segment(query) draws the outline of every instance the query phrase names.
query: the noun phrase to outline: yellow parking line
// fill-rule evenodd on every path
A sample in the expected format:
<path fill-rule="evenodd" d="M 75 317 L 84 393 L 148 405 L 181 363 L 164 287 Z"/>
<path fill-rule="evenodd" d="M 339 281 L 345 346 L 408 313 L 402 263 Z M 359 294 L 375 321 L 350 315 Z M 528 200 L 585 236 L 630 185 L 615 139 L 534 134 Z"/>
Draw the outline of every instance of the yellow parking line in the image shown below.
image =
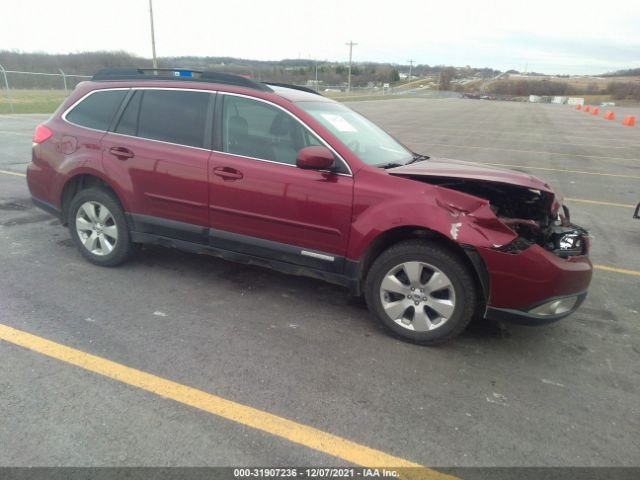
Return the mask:
<path fill-rule="evenodd" d="M 617 177 L 636 178 L 640 179 L 640 176 L 609 174 L 568 170 L 564 170 L 540 167 L 531 167 L 519 165 L 514 165 L 494 163 L 476 162 L 491 165 L 511 167 L 521 167 L 527 169 L 547 170 L 574 173 L 594 175 L 611 176 Z M 565 197 L 564 200 L 571 202 L 626 208 L 635 208 L 635 205 L 584 199 L 580 199 Z M 601 265 L 594 265 L 595 268 L 620 273 L 635 275 L 640 275 L 640 272 Z M 0 174 L 11 175 L 25 177 L 26 175 L 20 173 L 0 170 Z"/>
<path fill-rule="evenodd" d="M 430 127 L 423 127 L 422 130 L 441 130 L 454 132 L 458 133 L 462 132 L 466 134 L 476 134 L 485 135 L 493 139 L 494 139 L 506 136 L 514 136 L 520 138 L 524 136 L 541 136 L 547 138 L 554 137 L 571 137 L 572 139 L 583 138 L 587 139 L 591 141 L 600 140 L 613 141 L 628 146 L 639 146 L 640 144 L 636 143 L 620 143 L 629 139 L 627 138 L 599 137 L 580 135 L 575 135 L 572 133 L 563 134 L 550 132 L 530 132 L 498 130 L 483 130 L 459 128 L 437 127 Z"/>
<path fill-rule="evenodd" d="M 595 155 L 574 154 L 554 152 L 531 150 L 513 149 L 498 147 L 471 146 L 450 144 L 431 143 L 427 143 L 424 145 L 435 146 L 450 147 L 466 149 L 493 150 L 514 152 L 523 153 L 531 153 L 547 155 L 564 156 L 586 158 L 596 158 L 602 160 L 621 160 L 637 162 L 640 159 L 620 157 L 611 157 Z"/>
<path fill-rule="evenodd" d="M 635 144 L 613 145 L 586 143 L 574 143 L 546 140 L 536 140 L 524 139 L 518 136 L 519 142 L 538 144 L 543 144 L 547 145 L 551 144 L 558 145 L 584 147 L 589 147 L 607 149 L 629 149 L 627 150 L 636 149 L 639 145 Z M 477 137 L 479 137 L 488 139 L 494 142 L 498 142 L 503 141 L 505 136 L 511 137 L 517 135 L 502 135 L 500 131 L 493 135 L 488 135 L 484 134 Z M 420 137 L 414 138 L 410 140 L 421 141 L 424 139 L 424 133 L 421 133 Z M 449 134 L 440 134 L 440 135 L 449 136 Z M 592 142 L 597 139 L 591 139 Z"/>
<path fill-rule="evenodd" d="M 496 163 L 492 162 L 484 162 L 476 161 L 475 163 L 513 168 L 520 168 L 532 170 L 551 171 L 566 173 L 571 173 L 589 175 L 600 176 L 617 177 L 635 179 L 640 179 L 640 176 L 594 172 L 565 169 L 559 169 L 547 167 L 536 167 L 524 165 Z M 0 170 L 0 174 L 10 175 L 24 177 L 27 175 L 15 172 Z"/>
<path fill-rule="evenodd" d="M 486 162 L 474 161 L 477 163 L 488 165 L 499 166 L 511 168 L 519 168 L 531 170 L 551 171 L 565 173 L 570 173 L 579 174 L 600 176 L 615 177 L 619 177 L 635 179 L 640 179 L 640 176 L 634 175 L 617 174 L 613 174 L 597 172 L 591 172 L 567 169 L 560 169 L 548 167 L 537 167 L 525 165 L 496 163 L 490 162 Z"/>
<path fill-rule="evenodd" d="M 635 149 L 639 146 L 634 144 L 620 146 L 622 145 L 606 145 L 600 144 L 578 143 L 573 143 L 553 141 L 544 140 L 530 140 L 520 139 L 521 142 L 529 143 L 542 144 L 549 144 L 570 146 L 585 147 L 589 147 L 607 149 Z M 500 137 L 492 137 L 491 140 L 496 141 L 500 141 Z"/>
<path fill-rule="evenodd" d="M 634 149 L 640 146 L 640 144 L 634 143 L 629 143 L 613 138 L 603 139 L 605 138 L 576 137 L 572 136 L 572 142 L 563 141 L 559 141 L 559 139 L 540 139 L 536 140 L 523 138 L 515 134 L 510 135 L 485 135 L 480 138 L 486 138 L 492 141 L 508 141 L 507 137 L 517 137 L 519 141 L 527 143 L 546 144 L 553 144 L 580 147 L 587 147 L 605 149 Z M 590 143 L 580 143 L 583 141 L 578 138 L 585 138 L 584 142 L 592 142 Z M 602 143 L 607 141 L 612 142 L 613 144 Z M 591 143 L 593 142 L 602 142 L 600 143 Z"/>
<path fill-rule="evenodd" d="M 420 477 L 446 480 L 455 478 L 412 462 L 354 442 L 309 426 L 281 417 L 184 385 L 51 341 L 5 325 L 0 324 L 0 339 L 5 341 L 120 382 L 198 409 L 223 418 L 273 435 L 332 456 L 349 463 L 367 467 L 412 468 L 419 467 Z"/>
<path fill-rule="evenodd" d="M 634 208 L 637 206 L 630 204 L 623 204 L 610 202 L 582 199 L 571 198 L 565 197 L 564 200 L 572 202 L 576 202 L 580 203 L 600 205 L 607 206 L 619 207 L 624 208 Z"/>
<path fill-rule="evenodd" d="M 12 176 L 25 177 L 26 177 L 26 174 L 15 172 L 8 171 L 4 170 L 0 170 L 0 174 Z"/>
<path fill-rule="evenodd" d="M 625 269 L 598 264 L 594 264 L 593 266 L 595 269 L 612 272 L 635 276 L 640 276 L 640 271 Z"/>

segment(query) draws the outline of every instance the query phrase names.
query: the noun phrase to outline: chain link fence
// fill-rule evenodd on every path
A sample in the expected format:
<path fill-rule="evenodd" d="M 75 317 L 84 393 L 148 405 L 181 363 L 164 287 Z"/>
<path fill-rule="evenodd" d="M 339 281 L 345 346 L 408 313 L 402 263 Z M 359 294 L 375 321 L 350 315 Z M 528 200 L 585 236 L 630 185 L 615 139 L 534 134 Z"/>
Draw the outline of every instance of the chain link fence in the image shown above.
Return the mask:
<path fill-rule="evenodd" d="M 360 97 L 382 97 L 403 96 L 427 98 L 457 98 L 461 96 L 459 92 L 437 90 L 429 88 L 408 88 L 401 85 L 392 87 L 351 87 L 350 91 L 343 86 L 326 86 L 322 85 L 316 90 L 321 94 L 331 98 L 339 99 L 344 98 L 344 99 Z"/>
<path fill-rule="evenodd" d="M 0 99 L 0 113 L 50 113 L 54 111 L 80 82 L 92 78 L 87 75 L 67 74 L 61 70 L 57 73 L 46 73 L 6 70 L 0 64 L 0 84 L 2 88 Z M 352 86 L 350 90 L 344 85 L 330 85 L 318 84 L 317 91 L 323 95 L 337 100 L 364 99 L 395 96 L 429 98 L 456 98 L 460 96 L 458 92 L 436 90 L 429 88 L 413 87 L 404 85 L 356 87 Z M 307 84 L 306 87 L 316 89 L 316 86 Z"/>
<path fill-rule="evenodd" d="M 47 73 L 7 70 L 0 64 L 0 84 L 2 88 L 0 99 L 0 113 L 49 113 L 54 111 L 57 107 L 81 81 L 88 80 L 91 76 L 68 74 L 61 70 L 57 73 Z"/>

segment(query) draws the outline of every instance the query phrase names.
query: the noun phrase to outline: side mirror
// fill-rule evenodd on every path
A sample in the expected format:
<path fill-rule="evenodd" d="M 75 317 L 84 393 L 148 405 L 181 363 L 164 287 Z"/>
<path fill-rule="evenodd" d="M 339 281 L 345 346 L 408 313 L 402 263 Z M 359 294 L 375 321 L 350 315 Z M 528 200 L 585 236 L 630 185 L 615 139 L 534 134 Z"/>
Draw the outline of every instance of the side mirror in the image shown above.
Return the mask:
<path fill-rule="evenodd" d="M 296 160 L 296 166 L 302 169 L 319 170 L 325 170 L 329 169 L 333 166 L 335 159 L 333 153 L 327 148 L 323 146 L 310 146 L 304 148 L 299 151 Z"/>

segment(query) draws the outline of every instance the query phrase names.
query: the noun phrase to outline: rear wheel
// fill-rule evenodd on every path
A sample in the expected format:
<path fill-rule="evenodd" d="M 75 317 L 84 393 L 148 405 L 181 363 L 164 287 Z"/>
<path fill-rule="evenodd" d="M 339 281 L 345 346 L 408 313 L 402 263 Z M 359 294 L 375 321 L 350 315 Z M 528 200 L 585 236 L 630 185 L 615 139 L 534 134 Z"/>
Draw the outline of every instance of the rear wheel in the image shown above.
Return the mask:
<path fill-rule="evenodd" d="M 397 336 L 410 341 L 423 344 L 434 344 L 446 341 L 461 332 L 471 320 L 475 310 L 477 299 L 476 287 L 473 278 L 464 264 L 455 254 L 437 244 L 417 240 L 398 243 L 384 252 L 376 259 L 368 273 L 365 285 L 365 294 L 368 307 L 382 323 Z"/>
<path fill-rule="evenodd" d="M 95 264 L 103 266 L 114 266 L 124 262 L 133 254 L 133 249 L 124 213 L 116 197 L 109 191 L 97 188 L 91 188 L 81 191 L 74 197 L 70 205 L 68 217 L 70 234 L 83 257 Z"/>

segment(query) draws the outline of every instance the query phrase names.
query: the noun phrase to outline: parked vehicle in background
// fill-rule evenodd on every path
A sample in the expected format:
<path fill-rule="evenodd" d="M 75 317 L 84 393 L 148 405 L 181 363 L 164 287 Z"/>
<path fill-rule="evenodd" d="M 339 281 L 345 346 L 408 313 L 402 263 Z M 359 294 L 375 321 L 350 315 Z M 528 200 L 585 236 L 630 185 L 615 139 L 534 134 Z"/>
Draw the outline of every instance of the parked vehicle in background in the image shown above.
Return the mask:
<path fill-rule="evenodd" d="M 116 266 L 133 256 L 136 244 L 151 243 L 263 266 L 293 274 L 310 276 L 350 288 L 355 295 L 364 295 L 370 310 L 392 333 L 411 341 L 428 344 L 446 341 L 462 331 L 474 315 L 532 324 L 552 322 L 573 313 L 586 296 L 593 269 L 588 257 L 588 234 L 570 222 L 569 213 L 560 196 L 542 180 L 523 173 L 454 160 L 432 158 L 412 152 L 361 115 L 306 88 L 262 83 L 233 75 L 194 71 L 191 76 L 174 76 L 175 71 L 119 70 L 99 71 L 91 81 L 80 84 L 53 116 L 35 130 L 27 181 L 35 203 L 60 218 L 83 256 L 95 265 Z"/>

